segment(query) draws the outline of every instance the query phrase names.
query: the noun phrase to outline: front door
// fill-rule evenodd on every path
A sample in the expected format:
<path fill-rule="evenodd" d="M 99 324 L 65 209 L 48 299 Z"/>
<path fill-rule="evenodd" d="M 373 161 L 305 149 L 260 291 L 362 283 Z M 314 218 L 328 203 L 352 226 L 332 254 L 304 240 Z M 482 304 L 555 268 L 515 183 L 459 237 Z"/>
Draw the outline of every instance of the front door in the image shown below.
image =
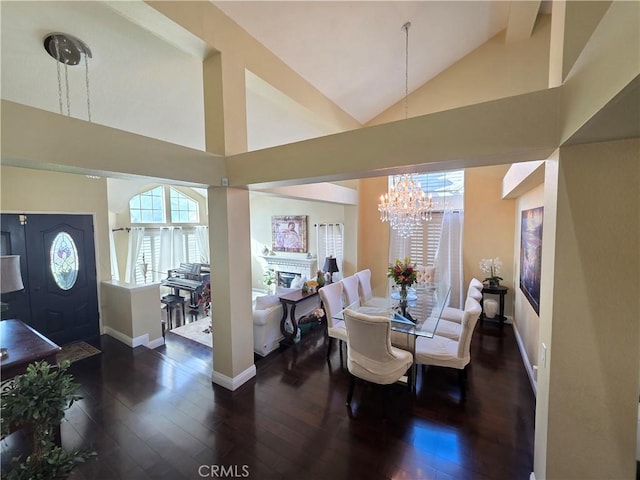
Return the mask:
<path fill-rule="evenodd" d="M 99 323 L 93 220 L 91 215 L 53 215 L 28 214 L 23 226 L 24 230 L 26 262 L 27 272 L 22 275 L 29 278 L 25 285 L 29 299 L 30 317 L 26 322 L 54 342 L 61 345 L 80 340 L 96 340 L 99 334 Z M 5 225 L 3 214 L 3 231 Z"/>

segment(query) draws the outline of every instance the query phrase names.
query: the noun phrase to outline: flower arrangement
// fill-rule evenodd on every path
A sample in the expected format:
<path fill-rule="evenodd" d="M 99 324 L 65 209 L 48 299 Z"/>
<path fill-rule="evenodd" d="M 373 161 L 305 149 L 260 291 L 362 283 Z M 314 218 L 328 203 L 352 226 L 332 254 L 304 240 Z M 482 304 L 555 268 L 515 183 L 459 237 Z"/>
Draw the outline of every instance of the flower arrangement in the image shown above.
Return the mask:
<path fill-rule="evenodd" d="M 499 276 L 501 268 L 503 264 L 499 257 L 494 258 L 483 259 L 478 263 L 483 273 L 488 274 L 488 277 L 483 280 L 488 282 L 492 285 L 498 285 L 503 278 Z"/>
<path fill-rule="evenodd" d="M 387 277 L 392 278 L 396 284 L 400 286 L 403 290 L 415 283 L 417 279 L 417 275 L 416 264 L 415 266 L 407 256 L 402 260 L 396 259 L 395 263 L 389 265 L 388 270 Z"/>
<path fill-rule="evenodd" d="M 207 315 L 209 314 L 211 306 L 211 293 L 210 282 L 207 282 L 204 286 L 201 293 L 199 294 L 198 301 L 198 307 L 203 306 L 203 312 Z"/>

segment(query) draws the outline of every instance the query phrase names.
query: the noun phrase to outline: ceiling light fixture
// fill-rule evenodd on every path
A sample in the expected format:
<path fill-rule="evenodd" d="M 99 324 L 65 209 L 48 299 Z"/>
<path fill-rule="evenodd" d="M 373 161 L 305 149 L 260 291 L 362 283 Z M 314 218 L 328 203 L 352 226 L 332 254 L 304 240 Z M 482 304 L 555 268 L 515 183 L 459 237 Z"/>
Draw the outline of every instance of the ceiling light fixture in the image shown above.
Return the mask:
<path fill-rule="evenodd" d="M 83 59 L 85 70 L 85 78 L 88 120 L 91 123 L 90 87 L 89 80 L 89 64 L 88 59 L 92 57 L 92 53 L 88 46 L 81 40 L 71 35 L 59 32 L 55 32 L 47 35 L 44 39 L 44 47 L 48 54 L 57 61 L 58 98 L 60 114 L 63 114 L 63 100 L 61 70 L 60 65 L 64 65 L 64 75 L 66 106 L 66 112 L 67 116 L 71 115 L 69 88 L 68 66 L 74 66 L 80 64 Z"/>
<path fill-rule="evenodd" d="M 409 237 L 416 231 L 422 227 L 423 222 L 431 220 L 433 207 L 432 194 L 425 195 L 415 174 L 393 175 L 393 185 L 389 187 L 388 193 L 381 195 L 378 207 L 381 222 L 386 222 L 403 238 Z M 405 121 L 408 117 L 408 69 L 409 33 L 410 21 L 401 26 L 406 35 L 405 46 Z"/>

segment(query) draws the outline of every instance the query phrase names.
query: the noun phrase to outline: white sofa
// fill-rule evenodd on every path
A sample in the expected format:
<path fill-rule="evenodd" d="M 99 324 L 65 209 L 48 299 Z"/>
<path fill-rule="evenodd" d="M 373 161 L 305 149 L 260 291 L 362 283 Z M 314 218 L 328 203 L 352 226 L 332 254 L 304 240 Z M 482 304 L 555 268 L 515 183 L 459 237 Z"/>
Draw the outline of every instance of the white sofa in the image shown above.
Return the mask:
<path fill-rule="evenodd" d="M 283 336 L 280 330 L 280 324 L 283 313 L 283 308 L 278 296 L 297 289 L 284 289 L 279 287 L 276 295 L 254 295 L 253 306 L 253 316 L 254 352 L 261 356 L 265 356 L 278 348 Z M 302 302 L 296 308 L 296 320 L 298 321 L 303 317 L 320 307 L 320 301 L 319 296 L 315 296 Z"/>

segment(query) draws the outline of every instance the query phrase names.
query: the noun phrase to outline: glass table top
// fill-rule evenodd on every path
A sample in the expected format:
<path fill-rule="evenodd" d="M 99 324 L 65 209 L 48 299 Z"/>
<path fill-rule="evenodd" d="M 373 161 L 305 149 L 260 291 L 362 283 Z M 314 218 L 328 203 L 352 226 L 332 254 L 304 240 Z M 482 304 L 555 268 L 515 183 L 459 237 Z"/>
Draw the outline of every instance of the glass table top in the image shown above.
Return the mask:
<path fill-rule="evenodd" d="M 388 299 L 388 305 L 384 307 L 362 305 L 358 302 L 347 306 L 344 310 L 349 309 L 365 314 L 388 317 L 391 321 L 391 330 L 412 335 L 431 338 L 435 334 L 443 309 L 447 304 L 451 288 L 449 284 L 435 283 L 415 287 L 409 292 L 407 313 L 408 311 L 410 318 L 403 316 L 399 306 L 399 296 L 393 291 Z M 332 317 L 337 320 L 343 320 L 343 310 Z"/>

